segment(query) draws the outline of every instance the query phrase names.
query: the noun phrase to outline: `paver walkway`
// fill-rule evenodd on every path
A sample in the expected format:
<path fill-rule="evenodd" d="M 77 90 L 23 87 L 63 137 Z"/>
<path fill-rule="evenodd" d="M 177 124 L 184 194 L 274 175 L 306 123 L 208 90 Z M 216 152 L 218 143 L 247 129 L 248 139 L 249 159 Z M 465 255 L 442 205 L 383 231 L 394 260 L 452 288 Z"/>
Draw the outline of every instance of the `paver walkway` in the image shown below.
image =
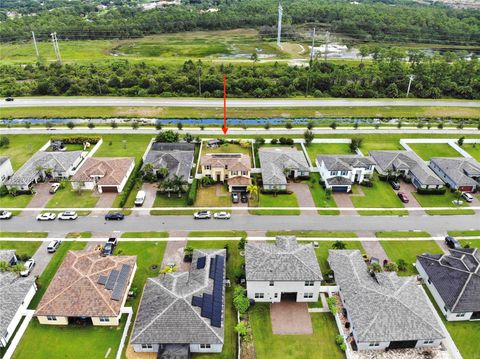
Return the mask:
<path fill-rule="evenodd" d="M 446 244 L 444 239 L 440 239 L 442 240 L 436 240 L 436 242 L 438 245 L 442 250 L 445 254 L 449 254 L 449 249 L 450 249 Z"/>
<path fill-rule="evenodd" d="M 380 265 L 383 265 L 383 261 L 385 260 L 389 260 L 388 256 L 387 255 L 379 241 L 362 241 L 362 245 L 366 252 L 366 254 L 370 257 L 374 257 L 379 259 L 380 263 Z"/>
<path fill-rule="evenodd" d="M 332 193 L 333 197 L 338 207 L 350 208 L 354 208 L 354 206 L 348 193 Z M 340 211 L 340 215 L 355 215 L 358 213 L 355 211 Z"/>
<path fill-rule="evenodd" d="M 163 269 L 167 264 L 171 263 L 175 263 L 177 267 L 177 271 L 180 272 L 189 271 L 190 267 L 190 263 L 183 262 L 184 254 L 184 249 L 187 244 L 186 240 L 181 241 L 168 241 L 166 247 L 163 258 L 162 265 Z"/>
<path fill-rule="evenodd" d="M 302 183 L 298 183 L 290 182 L 287 188 L 295 193 L 299 207 L 316 207 L 312 197 L 308 184 Z M 301 211 L 301 215 L 314 215 L 312 216 L 318 215 L 318 211 Z"/>
<path fill-rule="evenodd" d="M 282 335 L 290 335 L 294 334 L 298 335 L 303 334 L 312 334 L 313 330 L 310 315 L 308 311 L 308 303 L 299 303 L 292 300 L 285 300 L 279 303 L 271 303 L 270 310 L 272 325 L 272 330 L 273 334 Z"/>
<path fill-rule="evenodd" d="M 37 183 L 34 188 L 36 193 L 26 207 L 27 208 L 41 208 L 45 207 L 48 202 L 52 197 L 53 195 L 48 192 L 51 186 L 51 183 Z M 25 211 L 20 214 L 26 216 L 31 216 L 33 213 Z"/>

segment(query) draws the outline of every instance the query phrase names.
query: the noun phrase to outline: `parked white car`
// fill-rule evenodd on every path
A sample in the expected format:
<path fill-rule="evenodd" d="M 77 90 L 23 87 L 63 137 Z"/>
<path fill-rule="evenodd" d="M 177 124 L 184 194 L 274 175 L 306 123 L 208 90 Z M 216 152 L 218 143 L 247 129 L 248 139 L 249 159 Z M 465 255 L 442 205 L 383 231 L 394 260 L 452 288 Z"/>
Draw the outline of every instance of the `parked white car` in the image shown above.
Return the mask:
<path fill-rule="evenodd" d="M 56 252 L 56 251 L 60 245 L 61 244 L 61 240 L 52 240 L 47 247 L 47 251 L 48 253 L 52 253 Z"/>
<path fill-rule="evenodd" d="M 214 214 L 214 218 L 217 219 L 230 219 L 231 216 L 230 213 L 222 211 L 223 212 L 217 212 Z"/>
<path fill-rule="evenodd" d="M 0 220 L 4 220 L 9 219 L 12 217 L 12 213 L 7 211 L 0 211 Z"/>
<path fill-rule="evenodd" d="M 56 218 L 56 214 L 55 213 L 47 212 L 48 213 L 44 213 L 37 215 L 36 219 L 39 221 L 47 221 L 54 220 Z"/>
<path fill-rule="evenodd" d="M 35 262 L 33 258 L 31 258 L 24 263 L 25 269 L 22 271 L 20 273 L 21 276 L 25 277 L 29 275 L 35 265 Z"/>
<path fill-rule="evenodd" d="M 474 198 L 470 193 L 464 192 L 463 191 L 462 196 L 465 200 L 465 201 L 470 203 L 471 202 L 472 202 Z"/>
<path fill-rule="evenodd" d="M 66 212 L 62 212 L 58 217 L 59 220 L 73 220 L 77 219 L 78 216 L 76 212 L 72 211 L 68 211 Z"/>
<path fill-rule="evenodd" d="M 60 183 L 53 183 L 50 188 L 49 191 L 50 194 L 55 194 L 60 187 Z"/>
<path fill-rule="evenodd" d="M 209 211 L 199 211 L 194 213 L 194 219 L 210 219 L 211 217 L 211 212 Z"/>

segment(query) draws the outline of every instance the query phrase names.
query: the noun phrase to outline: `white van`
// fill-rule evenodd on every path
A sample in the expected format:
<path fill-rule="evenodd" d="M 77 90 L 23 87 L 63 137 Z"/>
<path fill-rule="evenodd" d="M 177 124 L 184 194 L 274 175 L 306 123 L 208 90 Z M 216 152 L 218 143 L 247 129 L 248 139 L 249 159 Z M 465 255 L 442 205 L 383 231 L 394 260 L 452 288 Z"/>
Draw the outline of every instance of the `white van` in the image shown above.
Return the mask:
<path fill-rule="evenodd" d="M 142 190 L 137 193 L 134 204 L 137 206 L 142 206 L 144 202 L 146 195 L 145 191 Z"/>

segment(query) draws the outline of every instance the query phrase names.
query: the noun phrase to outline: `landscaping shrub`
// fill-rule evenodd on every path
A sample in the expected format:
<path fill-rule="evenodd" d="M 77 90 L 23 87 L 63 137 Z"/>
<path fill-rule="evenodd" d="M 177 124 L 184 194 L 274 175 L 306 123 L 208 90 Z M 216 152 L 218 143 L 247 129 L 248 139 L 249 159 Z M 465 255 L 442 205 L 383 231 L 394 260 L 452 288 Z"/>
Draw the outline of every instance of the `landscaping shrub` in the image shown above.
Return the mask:
<path fill-rule="evenodd" d="M 278 143 L 278 139 L 274 138 L 272 139 L 271 139 L 270 143 L 275 145 L 276 144 Z"/>
<path fill-rule="evenodd" d="M 235 331 L 242 337 L 246 336 L 247 334 L 247 326 L 246 326 L 244 321 L 240 321 L 235 327 Z"/>
<path fill-rule="evenodd" d="M 194 204 L 196 197 L 197 192 L 198 180 L 196 179 L 194 179 L 188 193 L 187 200 L 187 205 L 191 206 Z"/>
<path fill-rule="evenodd" d="M 238 245 L 238 249 L 242 251 L 245 249 L 246 239 L 245 237 L 242 237 L 239 242 Z"/>
<path fill-rule="evenodd" d="M 337 313 L 336 300 L 336 298 L 334 297 L 329 297 L 326 299 L 327 303 L 327 304 L 331 313 L 334 315 Z"/>
<path fill-rule="evenodd" d="M 383 267 L 385 271 L 390 272 L 396 272 L 398 271 L 398 267 L 396 263 L 391 262 L 387 262 Z"/>
<path fill-rule="evenodd" d="M 283 145 L 292 145 L 294 144 L 294 140 L 291 138 L 280 137 L 279 139 L 279 143 Z"/>
<path fill-rule="evenodd" d="M 405 260 L 401 258 L 396 261 L 396 262 L 398 270 L 403 272 L 407 270 L 407 264 Z"/>
<path fill-rule="evenodd" d="M 417 193 L 422 194 L 427 194 L 442 195 L 446 193 L 446 188 L 434 189 L 426 189 L 418 188 L 417 191 Z"/>
<path fill-rule="evenodd" d="M 54 136 L 49 139 L 52 141 L 60 141 L 64 144 L 82 144 L 86 142 L 89 142 L 90 144 L 94 144 L 98 143 L 101 139 L 101 137 L 99 136 L 86 136 L 70 137 Z"/>
<path fill-rule="evenodd" d="M 9 194 L 9 192 L 6 186 L 4 185 L 3 184 L 0 188 L 0 197 L 3 197 Z"/>
<path fill-rule="evenodd" d="M 249 300 L 245 294 L 245 291 L 243 287 L 239 286 L 237 286 L 234 290 L 233 302 L 235 307 L 237 311 L 241 314 L 245 313 L 248 309 L 250 305 L 250 301 Z"/>
<path fill-rule="evenodd" d="M 164 142 L 171 143 L 178 142 L 179 138 L 179 134 L 178 133 L 171 130 L 165 130 L 167 131 L 162 131 L 156 136 L 155 141 L 158 142 Z"/>

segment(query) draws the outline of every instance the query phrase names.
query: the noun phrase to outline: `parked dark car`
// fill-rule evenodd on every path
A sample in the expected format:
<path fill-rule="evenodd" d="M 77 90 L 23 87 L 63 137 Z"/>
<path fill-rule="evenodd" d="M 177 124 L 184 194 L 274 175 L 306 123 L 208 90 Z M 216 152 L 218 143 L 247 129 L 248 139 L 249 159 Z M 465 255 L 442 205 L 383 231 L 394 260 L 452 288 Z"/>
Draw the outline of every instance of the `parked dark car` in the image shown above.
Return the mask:
<path fill-rule="evenodd" d="M 248 203 L 248 197 L 246 192 L 241 192 L 241 202 L 244 203 Z"/>
<path fill-rule="evenodd" d="M 400 183 L 398 181 L 394 180 L 390 180 L 389 182 L 391 186 L 394 190 L 399 190 L 400 188 Z"/>
<path fill-rule="evenodd" d="M 409 203 L 409 200 L 406 194 L 402 192 L 398 192 L 398 194 L 397 194 L 400 199 L 403 203 Z"/>
<path fill-rule="evenodd" d="M 103 247 L 101 254 L 101 256 L 108 256 L 113 255 L 114 250 L 117 244 L 118 243 L 116 238 L 109 238 Z"/>
<path fill-rule="evenodd" d="M 239 203 L 239 197 L 238 193 L 234 192 L 232 194 L 232 202 L 235 203 Z"/>
<path fill-rule="evenodd" d="M 8 97 L 4 99 L 6 100 L 5 101 L 9 102 L 14 101 L 14 98 L 12 97 Z"/>
<path fill-rule="evenodd" d="M 453 237 L 449 236 L 445 237 L 445 242 L 448 247 L 454 249 L 461 249 L 462 247 L 460 243 Z"/>
<path fill-rule="evenodd" d="M 125 215 L 119 212 L 114 212 L 116 213 L 109 213 L 105 215 L 105 220 L 123 220 Z"/>

